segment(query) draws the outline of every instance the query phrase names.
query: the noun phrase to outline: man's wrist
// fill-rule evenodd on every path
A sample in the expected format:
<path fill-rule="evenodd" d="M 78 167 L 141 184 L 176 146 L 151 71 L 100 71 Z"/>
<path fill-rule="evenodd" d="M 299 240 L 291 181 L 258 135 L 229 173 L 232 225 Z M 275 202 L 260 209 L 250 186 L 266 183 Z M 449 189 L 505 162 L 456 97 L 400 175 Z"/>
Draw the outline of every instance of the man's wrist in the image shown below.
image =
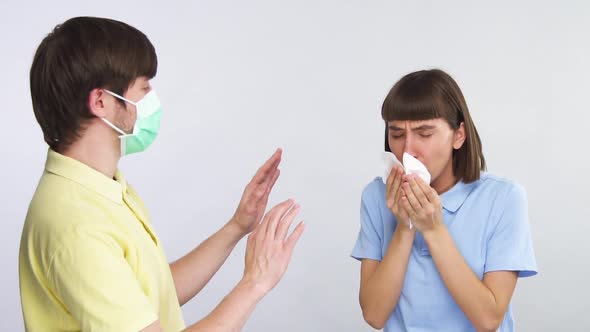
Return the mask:
<path fill-rule="evenodd" d="M 261 299 L 270 291 L 269 288 L 259 281 L 255 280 L 254 278 L 250 278 L 245 276 L 237 283 L 236 290 L 241 293 L 247 294 L 247 296 L 251 297 L 253 300 L 258 301 Z"/>
<path fill-rule="evenodd" d="M 227 234 L 237 242 L 242 239 L 242 238 L 248 234 L 248 231 L 243 228 L 237 221 L 235 216 L 234 216 L 224 225 L 223 229 Z"/>

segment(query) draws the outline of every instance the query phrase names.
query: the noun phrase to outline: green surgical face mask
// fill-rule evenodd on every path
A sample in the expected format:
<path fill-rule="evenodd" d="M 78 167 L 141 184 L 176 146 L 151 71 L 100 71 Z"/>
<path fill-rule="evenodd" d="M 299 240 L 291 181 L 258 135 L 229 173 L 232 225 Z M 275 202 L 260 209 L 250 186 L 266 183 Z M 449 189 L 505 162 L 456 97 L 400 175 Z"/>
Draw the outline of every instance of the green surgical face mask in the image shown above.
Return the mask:
<path fill-rule="evenodd" d="M 144 151 L 151 145 L 157 136 L 160 128 L 160 120 L 162 109 L 160 101 L 154 90 L 152 90 L 139 101 L 135 102 L 129 100 L 108 90 L 104 90 L 115 97 L 136 106 L 137 118 L 132 133 L 128 134 L 115 126 L 105 118 L 101 118 L 104 122 L 116 131 L 122 135 L 119 136 L 121 143 L 121 156 L 125 156 L 131 154 Z"/>

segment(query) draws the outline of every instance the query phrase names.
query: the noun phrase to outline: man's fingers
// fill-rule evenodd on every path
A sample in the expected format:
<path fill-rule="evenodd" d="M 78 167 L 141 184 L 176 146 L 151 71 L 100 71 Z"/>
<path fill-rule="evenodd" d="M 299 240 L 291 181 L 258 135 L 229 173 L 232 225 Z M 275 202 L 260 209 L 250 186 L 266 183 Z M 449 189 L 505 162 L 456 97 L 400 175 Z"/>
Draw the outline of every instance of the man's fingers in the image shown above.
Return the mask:
<path fill-rule="evenodd" d="M 302 234 L 305 228 L 305 224 L 302 220 L 296 227 L 291 234 L 290 234 L 285 243 L 285 248 L 286 248 L 289 255 L 291 254 L 295 246 Z"/>
<path fill-rule="evenodd" d="M 257 210 L 257 212 L 264 212 L 272 189 L 280 175 L 280 169 L 276 169 L 271 180 L 266 186 L 266 188 L 264 184 L 257 185 L 256 194 L 248 200 L 249 202 L 253 201 L 253 203 Z"/>
<path fill-rule="evenodd" d="M 264 203 L 265 205 L 267 201 L 271 191 L 274 186 L 280 175 L 280 169 L 277 168 L 274 172 L 271 179 L 268 184 L 265 190 L 265 193 L 263 197 L 264 201 Z"/>
<path fill-rule="evenodd" d="M 261 184 L 265 182 L 269 176 L 271 176 L 280 163 L 282 156 L 282 149 L 278 148 L 273 154 L 258 170 L 252 179 L 252 183 L 257 184 Z"/>
<path fill-rule="evenodd" d="M 280 221 L 276 231 L 276 238 L 282 241 L 284 241 L 288 232 L 289 229 L 293 221 L 299 212 L 300 210 L 300 206 L 299 204 L 295 204 L 288 212 L 281 221 Z"/>
<path fill-rule="evenodd" d="M 282 218 L 285 213 L 294 203 L 292 199 L 287 200 L 282 202 L 273 207 L 265 216 L 261 225 L 264 227 L 260 229 L 260 232 L 263 232 L 273 237 L 276 231 L 276 225 Z M 268 227 L 272 227 L 272 232 L 271 234 Z"/>
<path fill-rule="evenodd" d="M 254 180 L 249 183 L 244 191 L 243 198 L 244 196 L 244 203 L 248 205 L 253 204 L 258 207 L 261 203 L 265 207 L 268 201 L 268 198 L 273 187 L 280 175 L 280 171 L 277 167 L 272 173 L 272 177 L 268 177 L 265 182 L 258 184 L 254 182 Z"/>

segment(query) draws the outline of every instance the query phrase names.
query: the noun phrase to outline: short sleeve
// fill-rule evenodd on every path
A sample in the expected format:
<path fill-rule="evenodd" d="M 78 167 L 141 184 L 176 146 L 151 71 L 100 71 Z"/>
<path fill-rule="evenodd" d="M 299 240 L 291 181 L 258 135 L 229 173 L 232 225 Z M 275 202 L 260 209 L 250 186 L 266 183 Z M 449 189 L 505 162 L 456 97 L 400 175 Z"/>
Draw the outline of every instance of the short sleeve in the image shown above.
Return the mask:
<path fill-rule="evenodd" d="M 487 247 L 486 260 L 484 273 L 495 271 L 515 271 L 519 272 L 519 277 L 527 277 L 537 275 L 537 269 L 530 228 L 528 213 L 528 204 L 525 190 L 520 186 L 515 184 L 511 188 L 506 197 L 503 211 L 500 212 L 498 222 L 491 235 L 488 240 Z"/>
<path fill-rule="evenodd" d="M 383 227 L 378 205 L 375 195 L 379 193 L 376 192 L 376 182 L 373 182 L 364 190 L 361 198 L 360 217 L 360 228 L 355 246 L 354 247 L 351 256 L 358 260 L 367 259 L 378 260 L 382 260 Z"/>
<path fill-rule="evenodd" d="M 127 264 L 122 247 L 110 235 L 97 231 L 77 229 L 68 234 L 61 247 L 55 252 L 50 261 L 47 274 L 49 282 L 56 294 L 67 310 L 80 325 L 82 331 L 107 331 L 136 332 L 148 326 L 157 320 L 158 316 L 129 265 Z"/>

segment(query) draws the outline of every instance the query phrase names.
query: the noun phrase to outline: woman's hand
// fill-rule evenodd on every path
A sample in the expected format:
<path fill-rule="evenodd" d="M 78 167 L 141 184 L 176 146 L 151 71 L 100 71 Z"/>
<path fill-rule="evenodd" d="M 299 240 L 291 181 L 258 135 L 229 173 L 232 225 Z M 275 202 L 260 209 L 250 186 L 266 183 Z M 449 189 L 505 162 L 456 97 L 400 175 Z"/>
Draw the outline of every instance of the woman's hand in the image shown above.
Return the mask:
<path fill-rule="evenodd" d="M 404 194 L 401 188 L 403 181 L 404 173 L 401 167 L 395 166 L 391 171 L 387 179 L 386 186 L 386 204 L 390 211 L 392 212 L 399 224 L 404 224 L 408 227 L 403 228 L 409 229 L 410 222 L 410 218 L 408 214 L 402 205 L 401 199 Z"/>
<path fill-rule="evenodd" d="M 413 225 L 422 233 L 430 231 L 444 225 L 442 218 L 442 206 L 440 198 L 435 189 L 424 183 L 422 179 L 415 175 L 405 175 L 402 187 L 403 195 L 400 199 L 404 210 L 412 221 Z"/>

